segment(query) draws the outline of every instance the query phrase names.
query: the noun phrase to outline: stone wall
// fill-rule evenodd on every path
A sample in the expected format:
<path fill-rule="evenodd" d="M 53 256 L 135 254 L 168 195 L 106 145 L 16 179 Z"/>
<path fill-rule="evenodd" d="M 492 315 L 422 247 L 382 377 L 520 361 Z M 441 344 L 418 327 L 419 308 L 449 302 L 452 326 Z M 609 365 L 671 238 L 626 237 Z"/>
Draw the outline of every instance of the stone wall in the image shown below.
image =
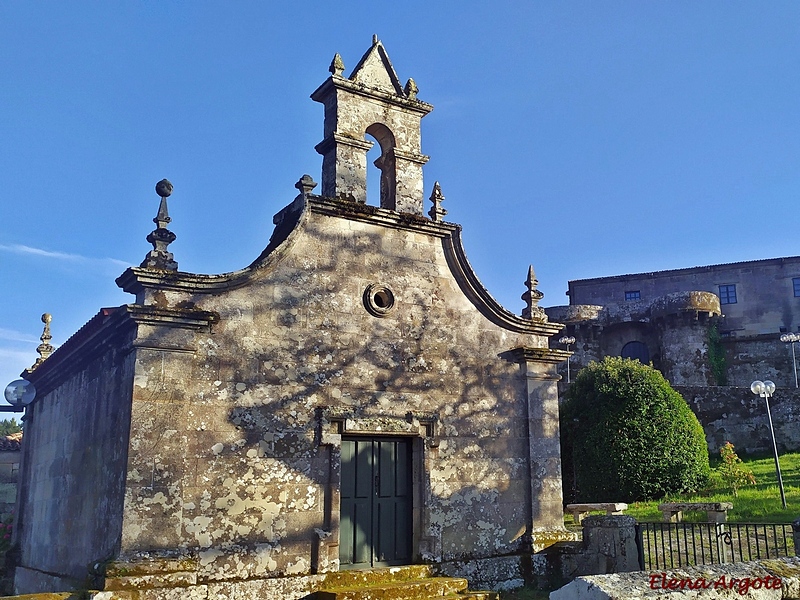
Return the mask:
<path fill-rule="evenodd" d="M 38 398 L 27 410 L 20 482 L 19 503 L 16 515 L 16 540 L 21 549 L 15 582 L 29 591 L 63 590 L 85 585 L 91 578 L 91 564 L 111 557 L 119 548 L 119 534 L 122 523 L 125 463 L 127 458 L 130 417 L 130 388 L 127 384 L 132 378 L 134 364 L 130 354 L 103 343 L 90 352 L 63 355 L 63 369 L 48 373 L 37 380 Z M 88 337 L 100 326 L 105 316 L 101 313 L 74 337 Z M 129 330 L 118 335 L 129 340 L 133 332 Z"/>
<path fill-rule="evenodd" d="M 782 390 L 795 388 L 795 382 L 794 371 L 792 367 L 792 351 L 791 344 L 781 342 L 778 333 L 758 336 L 722 338 L 722 345 L 725 351 L 726 367 L 729 385 L 744 387 L 749 387 L 753 380 L 772 380 Z M 800 347 L 796 348 L 797 358 L 800 359 Z"/>
<path fill-rule="evenodd" d="M 433 564 L 444 572 L 474 571 L 480 585 L 505 586 L 525 579 L 523 555 L 563 534 L 555 363 L 564 356 L 547 348 L 547 340 L 560 326 L 521 319 L 479 299 L 480 291 L 468 280 L 457 228 L 346 201 L 313 197 L 282 217 L 294 221 L 294 230 L 248 269 L 224 276 L 170 276 L 139 269 L 137 277 L 158 282 L 137 290 L 138 304 L 116 308 L 96 335 L 103 339 L 67 342 L 31 375 L 42 394 L 31 411 L 32 455 L 22 517 L 22 564 L 17 570 L 17 591 L 66 590 L 103 571 L 104 560 L 119 551 L 118 562 L 196 557 L 195 579 L 209 585 L 230 586 L 276 578 L 309 577 L 339 569 L 342 438 L 348 436 L 413 439 L 411 561 Z"/>
<path fill-rule="evenodd" d="M 764 399 L 753 394 L 748 387 L 690 387 L 676 386 L 676 390 L 685 398 L 697 416 L 705 431 L 710 453 L 717 456 L 720 447 L 729 441 L 735 446 L 737 453 L 772 453 L 772 445 Z M 800 391 L 794 388 L 777 390 L 770 402 L 776 441 L 780 452 L 800 452 Z"/>

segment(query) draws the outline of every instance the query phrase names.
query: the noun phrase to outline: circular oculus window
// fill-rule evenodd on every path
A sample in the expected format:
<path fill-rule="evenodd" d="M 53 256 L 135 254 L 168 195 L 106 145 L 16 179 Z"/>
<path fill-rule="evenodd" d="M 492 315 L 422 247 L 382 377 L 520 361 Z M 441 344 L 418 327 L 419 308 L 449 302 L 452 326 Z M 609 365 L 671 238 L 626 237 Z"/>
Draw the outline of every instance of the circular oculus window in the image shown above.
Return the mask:
<path fill-rule="evenodd" d="M 366 288 L 364 295 L 364 303 L 367 310 L 375 316 L 382 317 L 386 316 L 393 308 L 395 304 L 394 296 L 390 289 L 385 284 L 372 284 Z"/>

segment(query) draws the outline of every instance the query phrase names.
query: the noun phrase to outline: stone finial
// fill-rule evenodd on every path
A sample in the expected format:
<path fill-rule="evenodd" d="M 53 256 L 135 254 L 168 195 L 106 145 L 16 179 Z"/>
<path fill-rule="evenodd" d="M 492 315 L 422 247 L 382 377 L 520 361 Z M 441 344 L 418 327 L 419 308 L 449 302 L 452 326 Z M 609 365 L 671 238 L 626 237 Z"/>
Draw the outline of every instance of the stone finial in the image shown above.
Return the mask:
<path fill-rule="evenodd" d="M 51 355 L 55 348 L 50 343 L 52 336 L 50 330 L 50 324 L 52 320 L 52 315 L 48 313 L 44 313 L 41 318 L 41 319 L 44 324 L 43 332 L 40 338 L 41 342 L 36 350 L 40 357 L 35 362 L 29 370 L 30 372 L 39 366 Z"/>
<path fill-rule="evenodd" d="M 339 53 L 335 53 L 332 61 L 329 67 L 329 71 L 332 75 L 337 76 L 342 76 L 345 66 L 342 58 Z"/>
<path fill-rule="evenodd" d="M 377 34 L 373 34 L 372 39 L 372 44 L 373 46 L 378 44 L 379 40 L 378 36 Z"/>
<path fill-rule="evenodd" d="M 526 307 L 522 312 L 522 317 L 536 321 L 546 321 L 547 319 L 544 309 L 538 306 L 539 301 L 544 297 L 543 293 L 537 289 L 538 281 L 536 278 L 533 266 L 530 264 L 527 278 L 525 282 L 527 290 L 521 297 L 526 303 Z"/>
<path fill-rule="evenodd" d="M 173 258 L 173 254 L 167 251 L 167 246 L 176 239 L 176 235 L 166 228 L 171 221 L 168 212 L 167 199 L 173 191 L 173 186 L 166 178 L 156 183 L 156 192 L 161 198 L 157 215 L 153 220 L 157 228 L 146 237 L 147 241 L 153 245 L 153 250 L 149 252 L 140 266 L 147 269 L 177 271 L 179 265 Z"/>
<path fill-rule="evenodd" d="M 298 181 L 295 185 L 296 189 L 298 189 L 303 197 L 307 197 L 317 185 L 317 184 L 310 175 L 304 174 Z"/>
<path fill-rule="evenodd" d="M 441 204 L 445 199 L 442 193 L 440 184 L 437 180 L 434 184 L 432 193 L 429 199 L 433 205 L 428 214 L 433 221 L 437 222 L 441 222 L 443 217 L 447 214 L 447 211 L 441 207 Z"/>
<path fill-rule="evenodd" d="M 404 90 L 407 98 L 412 100 L 416 99 L 419 89 L 412 77 L 411 79 L 410 77 L 405 85 Z"/>

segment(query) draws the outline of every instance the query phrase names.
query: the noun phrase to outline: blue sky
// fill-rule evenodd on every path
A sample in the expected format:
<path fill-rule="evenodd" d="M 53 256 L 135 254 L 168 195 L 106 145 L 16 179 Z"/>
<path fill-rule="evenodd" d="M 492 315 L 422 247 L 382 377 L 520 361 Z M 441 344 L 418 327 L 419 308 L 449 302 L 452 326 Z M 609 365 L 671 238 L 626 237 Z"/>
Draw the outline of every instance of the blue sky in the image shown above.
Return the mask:
<path fill-rule="evenodd" d="M 442 184 L 448 220 L 462 224 L 467 255 L 484 285 L 509 309 L 520 313 L 528 263 L 534 264 L 546 306 L 566 303 L 567 280 L 800 254 L 795 236 L 800 188 L 800 5 L 797 1 L 746 2 L 472 2 L 301 2 L 2 2 L 0 12 L 0 384 L 10 381 L 35 360 L 43 312 L 53 313 L 53 343 L 60 344 L 101 308 L 131 301 L 113 282 L 126 266 L 142 262 L 158 204 L 153 185 L 165 176 L 176 186 L 169 205 L 177 240 L 171 247 L 182 270 L 201 273 L 227 272 L 248 265 L 268 243 L 274 214 L 295 196 L 293 185 L 304 172 L 319 180 L 322 158 L 312 149 L 322 138 L 322 107 L 308 96 L 326 78 L 333 53 L 342 54 L 348 75 L 378 33 L 401 79 L 415 78 L 420 98 L 436 107 L 423 121 L 423 151 L 432 158 L 425 168 L 426 197 L 436 179 Z"/>

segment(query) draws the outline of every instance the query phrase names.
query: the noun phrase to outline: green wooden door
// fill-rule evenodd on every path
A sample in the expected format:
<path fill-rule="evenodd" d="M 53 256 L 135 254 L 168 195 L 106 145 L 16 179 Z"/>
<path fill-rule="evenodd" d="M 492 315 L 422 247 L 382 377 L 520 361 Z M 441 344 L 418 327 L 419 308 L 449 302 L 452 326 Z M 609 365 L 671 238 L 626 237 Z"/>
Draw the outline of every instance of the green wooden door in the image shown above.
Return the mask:
<path fill-rule="evenodd" d="M 411 561 L 411 440 L 400 438 L 354 438 L 342 438 L 341 455 L 340 564 L 342 569 L 407 564 Z"/>

